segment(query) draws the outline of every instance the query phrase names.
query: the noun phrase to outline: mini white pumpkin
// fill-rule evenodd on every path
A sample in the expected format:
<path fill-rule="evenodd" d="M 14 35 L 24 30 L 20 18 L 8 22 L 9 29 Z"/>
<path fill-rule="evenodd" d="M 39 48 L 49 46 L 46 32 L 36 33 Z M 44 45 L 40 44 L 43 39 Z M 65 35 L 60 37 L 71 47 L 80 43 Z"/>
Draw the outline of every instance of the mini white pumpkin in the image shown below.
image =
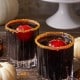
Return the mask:
<path fill-rule="evenodd" d="M 16 17 L 18 13 L 19 7 L 19 5 L 18 0 L 0 0 L 0 25 L 4 24 L 10 20 Z"/>
<path fill-rule="evenodd" d="M 0 80 L 17 80 L 16 77 L 16 71 L 15 67 L 11 64 L 7 62 L 0 62 Z"/>
<path fill-rule="evenodd" d="M 76 37 L 78 38 L 75 38 L 74 45 L 74 58 L 79 59 L 80 59 L 80 37 Z"/>

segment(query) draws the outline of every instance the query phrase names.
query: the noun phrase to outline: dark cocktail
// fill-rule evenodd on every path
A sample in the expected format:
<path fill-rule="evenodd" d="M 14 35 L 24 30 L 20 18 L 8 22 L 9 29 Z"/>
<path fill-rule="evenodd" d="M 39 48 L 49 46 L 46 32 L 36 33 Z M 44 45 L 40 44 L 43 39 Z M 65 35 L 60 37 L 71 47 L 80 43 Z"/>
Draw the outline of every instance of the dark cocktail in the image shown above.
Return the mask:
<path fill-rule="evenodd" d="M 11 62 L 16 63 L 16 66 L 20 67 L 21 66 L 25 66 L 23 67 L 28 68 L 32 65 L 31 64 L 30 62 L 34 60 L 32 60 L 36 55 L 36 47 L 34 41 L 35 36 L 38 34 L 38 30 L 40 26 L 40 24 L 36 21 L 28 19 L 16 19 L 18 20 L 13 20 L 9 22 L 5 25 L 5 28 L 7 32 L 7 36 L 8 46 L 7 48 L 9 57 L 10 57 L 10 61 L 13 61 Z M 27 61 L 29 61 L 29 65 L 28 62 Z"/>
<path fill-rule="evenodd" d="M 72 77 L 72 73 L 73 57 L 73 45 L 74 41 L 72 36 L 69 34 L 61 32 L 45 32 L 47 33 L 40 34 L 40 35 L 36 37 L 35 42 L 37 44 L 38 48 L 38 53 L 37 51 L 38 55 L 37 53 L 38 57 L 38 67 L 39 73 L 42 78 L 40 79 L 45 80 L 45 79 L 52 80 L 65 80 L 63 79 L 69 80 L 73 80 Z"/>
<path fill-rule="evenodd" d="M 4 40 L 0 39 L 0 56 L 1 58 L 4 52 L 3 51 L 3 41 Z"/>

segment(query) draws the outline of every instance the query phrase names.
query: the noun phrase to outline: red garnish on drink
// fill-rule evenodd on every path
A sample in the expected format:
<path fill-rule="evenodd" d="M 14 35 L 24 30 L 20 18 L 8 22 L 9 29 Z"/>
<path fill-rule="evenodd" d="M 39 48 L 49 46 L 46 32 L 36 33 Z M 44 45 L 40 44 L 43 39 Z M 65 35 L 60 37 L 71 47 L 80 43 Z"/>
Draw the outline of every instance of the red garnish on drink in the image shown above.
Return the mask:
<path fill-rule="evenodd" d="M 32 28 L 31 26 L 27 25 L 21 25 L 16 28 L 17 32 L 17 37 L 22 41 L 26 41 L 30 39 L 32 35 L 32 31 L 26 32 L 26 30 L 28 30 Z"/>
<path fill-rule="evenodd" d="M 54 47 L 59 47 L 67 45 L 66 44 L 63 40 L 59 39 L 54 39 L 50 41 L 49 42 L 49 46 Z"/>

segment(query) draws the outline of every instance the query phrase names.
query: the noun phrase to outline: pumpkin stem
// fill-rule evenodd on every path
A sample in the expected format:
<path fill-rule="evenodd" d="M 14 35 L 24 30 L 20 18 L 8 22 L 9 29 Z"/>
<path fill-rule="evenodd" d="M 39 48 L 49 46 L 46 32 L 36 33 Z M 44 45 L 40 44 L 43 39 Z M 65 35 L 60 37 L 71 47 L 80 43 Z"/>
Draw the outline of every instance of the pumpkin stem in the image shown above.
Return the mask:
<path fill-rule="evenodd" d="M 1 67 L 2 67 L 1 63 L 0 66 Z"/>

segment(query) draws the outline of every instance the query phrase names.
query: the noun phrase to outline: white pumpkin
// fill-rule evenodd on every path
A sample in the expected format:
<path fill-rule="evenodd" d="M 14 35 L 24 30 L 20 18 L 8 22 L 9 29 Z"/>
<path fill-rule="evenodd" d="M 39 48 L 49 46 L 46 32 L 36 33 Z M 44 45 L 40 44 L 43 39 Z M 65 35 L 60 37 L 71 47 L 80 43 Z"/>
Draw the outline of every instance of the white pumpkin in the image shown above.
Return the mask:
<path fill-rule="evenodd" d="M 11 64 L 7 62 L 0 62 L 0 80 L 17 80 L 16 77 L 16 71 L 15 67 Z"/>
<path fill-rule="evenodd" d="M 80 59 L 80 37 L 76 37 L 78 38 L 75 38 L 74 45 L 74 56 L 76 59 Z"/>
<path fill-rule="evenodd" d="M 16 17 L 18 13 L 19 7 L 18 1 L 16 0 L 0 0 L 0 25 L 4 24 L 10 20 Z"/>

